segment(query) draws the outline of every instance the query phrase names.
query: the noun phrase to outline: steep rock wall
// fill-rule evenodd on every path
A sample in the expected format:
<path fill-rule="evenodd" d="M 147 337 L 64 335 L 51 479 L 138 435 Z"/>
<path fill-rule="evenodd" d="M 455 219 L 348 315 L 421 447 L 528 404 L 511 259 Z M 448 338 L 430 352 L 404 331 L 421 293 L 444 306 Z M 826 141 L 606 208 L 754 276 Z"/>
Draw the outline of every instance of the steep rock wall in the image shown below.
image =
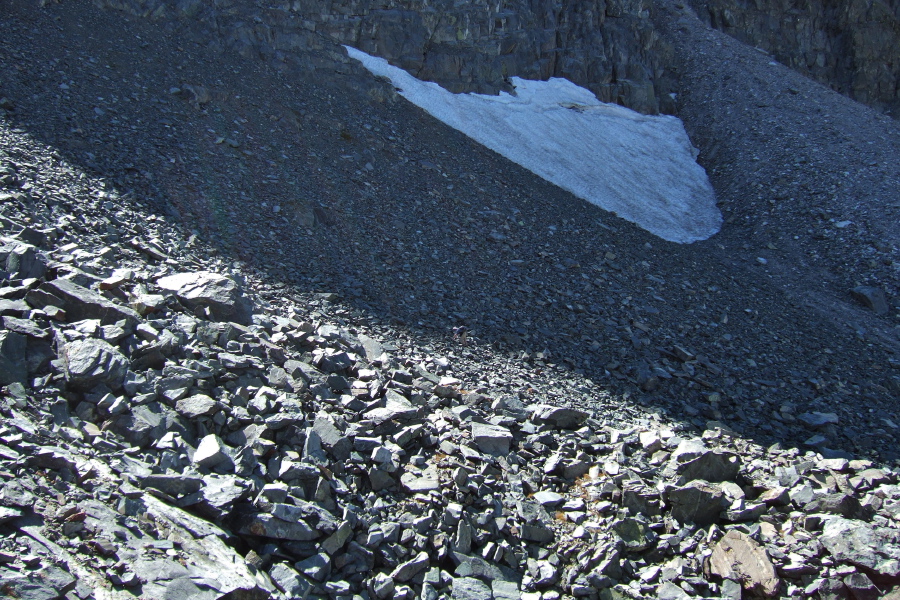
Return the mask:
<path fill-rule="evenodd" d="M 696 12 L 711 25 L 743 41 L 772 53 L 778 60 L 852 98 L 896 116 L 900 115 L 900 0 L 850 0 L 838 2 L 834 0 L 692 0 Z"/>
<path fill-rule="evenodd" d="M 229 0 L 95 0 L 100 5 L 156 18 L 191 18 L 207 22 L 211 30 L 245 53 L 257 53 L 277 61 L 304 63 L 295 56 L 308 50 L 330 51 L 330 60 L 337 60 L 336 43 L 347 44 L 386 59 L 425 80 L 436 81 L 452 91 L 495 93 L 505 88 L 513 75 L 536 80 L 562 76 L 593 91 L 602 101 L 614 102 L 645 113 L 671 112 L 674 83 L 671 66 L 672 49 L 661 41 L 649 18 L 653 3 L 649 0 L 298 0 L 262 4 Z"/>

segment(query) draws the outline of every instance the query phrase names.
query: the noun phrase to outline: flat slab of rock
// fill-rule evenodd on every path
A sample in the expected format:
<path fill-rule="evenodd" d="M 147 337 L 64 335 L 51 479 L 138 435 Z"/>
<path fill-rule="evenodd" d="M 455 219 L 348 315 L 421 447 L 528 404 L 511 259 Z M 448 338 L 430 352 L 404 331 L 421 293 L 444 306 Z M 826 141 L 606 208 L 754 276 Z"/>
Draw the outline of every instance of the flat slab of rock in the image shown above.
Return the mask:
<path fill-rule="evenodd" d="M 215 399 L 203 394 L 199 394 L 178 400 L 176 404 L 176 411 L 183 416 L 190 419 L 203 416 L 211 416 L 215 411 L 217 405 Z"/>
<path fill-rule="evenodd" d="M 573 429 L 579 427 L 586 421 L 589 416 L 587 412 L 577 409 L 565 407 L 558 407 L 542 404 L 529 407 L 529 410 L 533 411 L 533 419 L 540 423 L 548 423 L 558 428 L 567 429 Z"/>
<path fill-rule="evenodd" d="M 412 559 L 397 566 L 391 574 L 392 579 L 399 582 L 404 582 L 408 581 L 423 570 L 428 567 L 430 560 L 427 552 L 421 552 Z"/>
<path fill-rule="evenodd" d="M 797 416 L 797 420 L 809 427 L 815 429 L 825 428 L 828 425 L 837 425 L 839 422 L 839 416 L 835 413 L 831 413 L 814 412 L 810 413 L 804 413 Z"/>
<path fill-rule="evenodd" d="M 401 477 L 401 484 L 405 490 L 411 493 L 425 493 L 431 491 L 440 489 L 440 482 L 436 471 L 426 470 L 421 476 L 410 473 L 404 473 Z"/>
<path fill-rule="evenodd" d="M 485 583 L 478 579 L 470 577 L 458 577 L 453 579 L 452 584 L 452 600 L 492 600 L 493 596 L 491 588 Z"/>
<path fill-rule="evenodd" d="M 509 452 L 511 442 L 513 438 L 512 434 L 508 429 L 499 426 L 477 423 L 473 423 L 471 427 L 472 436 L 475 443 L 482 452 L 492 455 L 503 455 Z"/>
<path fill-rule="evenodd" d="M 62 300 L 63 306 L 58 307 L 65 310 L 68 321 L 73 322 L 88 319 L 99 319 L 103 325 L 111 325 L 123 320 L 132 325 L 140 321 L 140 315 L 135 311 L 125 306 L 114 303 L 96 292 L 78 285 L 68 279 L 57 279 L 46 283 L 41 286 L 42 290 Z"/>
<path fill-rule="evenodd" d="M 238 533 L 254 535 L 286 540 L 305 541 L 311 541 L 320 537 L 320 533 L 301 520 L 294 522 L 288 522 L 266 513 L 260 513 L 243 518 Z"/>
<path fill-rule="evenodd" d="M 140 485 L 141 488 L 153 488 L 172 496 L 176 496 L 193 493 L 198 491 L 203 487 L 204 483 L 201 478 L 182 475 L 175 475 L 156 474 L 148 476 L 141 480 Z"/>
<path fill-rule="evenodd" d="M 185 306 L 192 309 L 207 309 L 212 320 L 248 324 L 252 322 L 253 305 L 242 293 L 238 285 L 234 280 L 212 272 L 193 272 L 191 273 L 181 273 L 161 278 L 156 282 L 162 289 L 174 293 Z"/>
<path fill-rule="evenodd" d="M 676 470 L 680 476 L 679 483 L 683 484 L 695 480 L 701 479 L 712 483 L 731 482 L 735 480 L 739 472 L 741 463 L 740 458 L 735 454 L 724 452 L 716 452 L 708 451 L 693 459 L 679 465 Z"/>
<path fill-rule="evenodd" d="M 716 576 L 740 582 L 743 588 L 752 595 L 770 597 L 777 595 L 780 587 L 780 580 L 777 575 L 775 569 L 764 548 L 746 534 L 732 530 L 721 539 L 714 548 L 708 564 L 709 573 Z"/>

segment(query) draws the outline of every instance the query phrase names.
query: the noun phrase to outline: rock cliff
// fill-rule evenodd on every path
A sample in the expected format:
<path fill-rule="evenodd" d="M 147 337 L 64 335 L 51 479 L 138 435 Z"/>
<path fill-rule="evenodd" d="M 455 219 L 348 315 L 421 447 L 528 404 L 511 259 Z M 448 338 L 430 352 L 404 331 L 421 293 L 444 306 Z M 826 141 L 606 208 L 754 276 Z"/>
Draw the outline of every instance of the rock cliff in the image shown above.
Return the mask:
<path fill-rule="evenodd" d="M 856 100 L 885 111 L 895 116 L 900 105 L 900 4 L 897 0 L 856 0 L 838 3 L 809 0 L 799 2 L 792 0 L 757 0 L 750 2 L 739 0 L 694 0 L 693 5 L 699 15 L 711 25 L 741 40 L 770 52 L 781 62 Z"/>
<path fill-rule="evenodd" d="M 198 0 L 95 0 L 96 4 L 159 19 L 174 17 L 199 20 L 208 24 L 214 44 L 222 41 L 248 55 L 257 55 L 305 71 L 347 63 L 336 44 L 347 44 L 381 57 L 423 79 L 437 82 L 454 92 L 496 93 L 506 88 L 512 75 L 534 80 L 560 76 L 593 91 L 601 101 L 618 103 L 643 113 L 675 112 L 674 94 L 678 89 L 677 69 L 671 48 L 652 24 L 651 14 L 659 8 L 650 0 L 591 0 L 579 3 L 562 0 L 479 0 L 464 2 L 451 0 L 335 1 L 293 0 L 267 5 L 224 0 L 208 5 Z M 900 0 L 857 0 L 832 6 L 821 1 L 765 0 L 693 0 L 692 6 L 709 25 L 771 53 L 781 62 L 854 99 L 893 115 L 900 104 Z M 303 62 L 297 51 L 323 50 L 319 61 Z"/>
<path fill-rule="evenodd" d="M 562 76 L 593 91 L 601 101 L 617 103 L 644 113 L 669 112 L 674 108 L 670 95 L 674 82 L 669 66 L 672 52 L 655 31 L 649 19 L 652 3 L 647 0 L 592 0 L 582 3 L 556 0 L 475 1 L 463 2 L 444 0 L 429 2 L 418 0 L 384 1 L 355 0 L 348 2 L 296 0 L 265 7 L 228 0 L 208 6 L 198 0 L 96 0 L 99 5 L 159 19 L 176 16 L 202 20 L 245 54 L 260 54 L 281 63 L 291 63 L 296 50 L 325 49 L 324 63 L 342 61 L 336 43 L 346 44 L 389 60 L 420 78 L 435 81 L 454 92 L 496 93 L 507 86 L 512 75 L 534 80 Z M 295 65 L 306 70 L 317 65 Z"/>

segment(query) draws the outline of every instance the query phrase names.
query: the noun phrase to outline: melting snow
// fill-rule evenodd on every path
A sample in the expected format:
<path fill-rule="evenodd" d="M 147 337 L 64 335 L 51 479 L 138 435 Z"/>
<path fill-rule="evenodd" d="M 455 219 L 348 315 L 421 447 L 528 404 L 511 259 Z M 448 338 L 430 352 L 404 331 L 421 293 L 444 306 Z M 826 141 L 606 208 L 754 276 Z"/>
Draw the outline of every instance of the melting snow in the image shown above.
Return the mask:
<path fill-rule="evenodd" d="M 719 230 L 722 221 L 707 174 L 695 161 L 696 153 L 679 119 L 671 116 L 646 116 L 616 105 L 601 102 L 589 91 L 563 79 L 555 78 L 545 82 L 513 78 L 516 95 L 502 93 L 498 96 L 450 93 L 435 83 L 420 81 L 403 70 L 353 48 L 346 47 L 350 56 L 358 60 L 373 74 L 387 77 L 405 98 L 445 123 L 550 182 L 669 241 L 687 243 L 708 238 Z"/>

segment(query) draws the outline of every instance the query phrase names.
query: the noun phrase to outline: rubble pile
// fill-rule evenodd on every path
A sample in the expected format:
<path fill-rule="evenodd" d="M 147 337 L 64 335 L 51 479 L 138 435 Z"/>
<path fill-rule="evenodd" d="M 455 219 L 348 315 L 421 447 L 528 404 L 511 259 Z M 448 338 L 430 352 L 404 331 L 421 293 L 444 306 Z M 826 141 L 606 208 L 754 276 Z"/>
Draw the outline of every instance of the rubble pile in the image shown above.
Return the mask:
<path fill-rule="evenodd" d="M 614 416 L 543 401 L 540 394 L 508 394 L 455 372 L 453 362 L 367 333 L 332 316 L 327 297 L 303 307 L 254 276 L 229 267 L 197 242 L 97 183 L 64 189 L 33 176 L 41 166 L 5 159 L 1 194 L 0 381 L 0 584 L 6 596 L 25 599 L 148 598 L 234 599 L 299 598 L 462 600 L 592 598 L 877 598 L 900 582 L 900 491 L 895 470 L 852 457 L 754 445 L 716 421 L 700 431 L 650 415 L 625 427 Z M 797 419 L 826 427 L 834 422 L 829 414 L 806 414 Z"/>

